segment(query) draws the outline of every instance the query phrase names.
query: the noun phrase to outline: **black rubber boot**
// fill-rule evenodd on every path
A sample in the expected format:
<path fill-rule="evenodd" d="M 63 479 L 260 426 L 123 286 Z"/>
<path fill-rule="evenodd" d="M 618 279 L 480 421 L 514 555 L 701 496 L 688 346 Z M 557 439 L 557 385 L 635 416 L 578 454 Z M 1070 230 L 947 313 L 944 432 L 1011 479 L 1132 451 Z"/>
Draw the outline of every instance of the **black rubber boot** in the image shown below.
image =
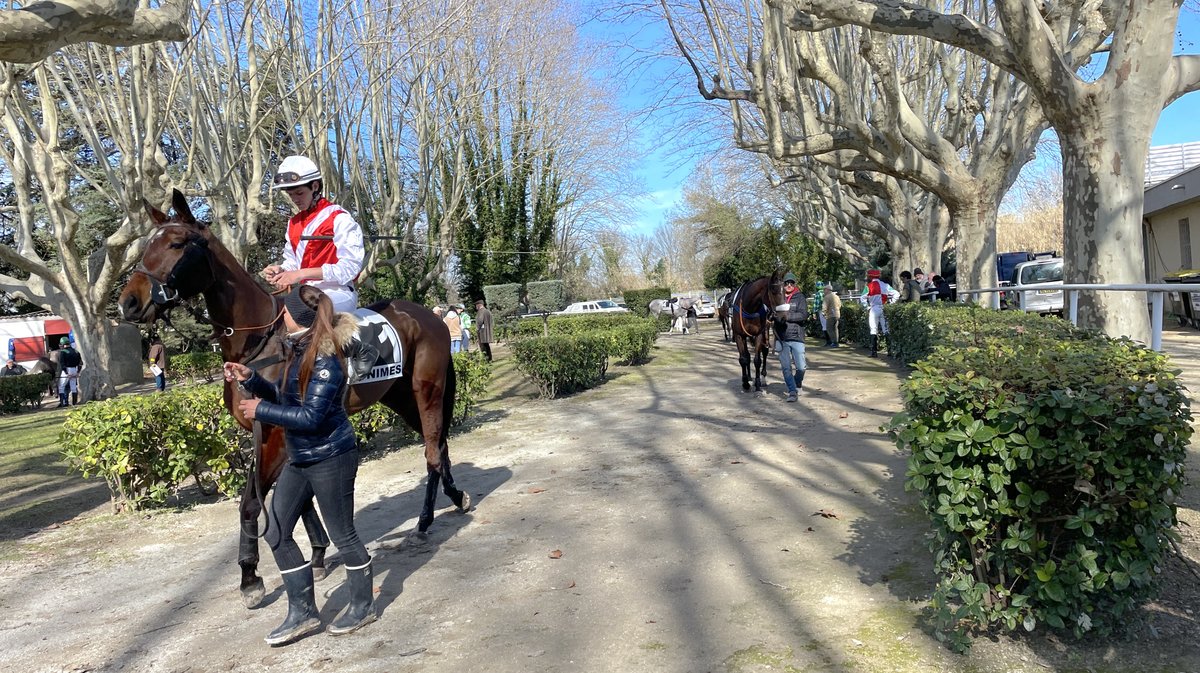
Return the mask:
<path fill-rule="evenodd" d="M 377 619 L 374 603 L 373 572 L 369 561 L 366 566 L 354 569 L 347 567 L 347 585 L 349 592 L 349 604 L 345 611 L 333 622 L 327 630 L 332 635 L 337 636 L 351 633 L 373 622 Z"/>
<path fill-rule="evenodd" d="M 871 335 L 871 348 L 870 357 L 874 358 L 878 357 L 878 341 L 879 339 L 878 335 Z"/>
<path fill-rule="evenodd" d="M 311 566 L 306 565 L 302 569 L 282 574 L 283 583 L 288 599 L 288 611 L 285 621 L 264 638 L 267 643 L 274 646 L 288 643 L 320 630 L 321 624 L 318 610 L 315 605 L 313 578 Z"/>
<path fill-rule="evenodd" d="M 78 394 L 77 392 L 73 392 L 72 394 L 71 392 L 71 402 L 72 406 L 77 405 L 78 405 Z"/>

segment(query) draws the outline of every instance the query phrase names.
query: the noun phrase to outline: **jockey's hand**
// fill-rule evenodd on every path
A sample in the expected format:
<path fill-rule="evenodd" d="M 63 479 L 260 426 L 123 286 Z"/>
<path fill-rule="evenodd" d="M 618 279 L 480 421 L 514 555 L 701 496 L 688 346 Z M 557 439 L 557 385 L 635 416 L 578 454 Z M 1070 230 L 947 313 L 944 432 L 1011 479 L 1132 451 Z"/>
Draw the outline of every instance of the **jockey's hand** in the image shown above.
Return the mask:
<path fill-rule="evenodd" d="M 261 400 L 257 398 L 245 400 L 239 401 L 238 405 L 244 418 L 251 420 L 255 419 L 256 410 Z"/>
<path fill-rule="evenodd" d="M 279 276 L 285 272 L 283 268 L 279 265 L 270 265 L 265 267 L 261 273 L 262 276 L 267 282 L 277 286 L 279 285 Z"/>
<path fill-rule="evenodd" d="M 238 382 L 245 381 L 253 375 L 253 370 L 243 364 L 234 362 L 225 362 L 223 366 L 223 372 L 226 381 L 233 382 Z"/>

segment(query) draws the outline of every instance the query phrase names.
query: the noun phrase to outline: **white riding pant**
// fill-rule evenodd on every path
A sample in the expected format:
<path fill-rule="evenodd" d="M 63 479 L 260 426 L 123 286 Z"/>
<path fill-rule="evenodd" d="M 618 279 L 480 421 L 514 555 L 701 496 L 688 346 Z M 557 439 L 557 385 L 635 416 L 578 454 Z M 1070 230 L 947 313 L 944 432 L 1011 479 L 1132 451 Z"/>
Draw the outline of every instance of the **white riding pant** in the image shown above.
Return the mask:
<path fill-rule="evenodd" d="M 353 312 L 358 308 L 357 303 L 357 293 L 343 286 L 332 288 L 321 288 L 326 295 L 330 298 L 335 312 Z"/>
<path fill-rule="evenodd" d="M 868 321 L 871 335 L 888 334 L 888 328 L 882 304 L 878 306 L 868 306 Z"/>

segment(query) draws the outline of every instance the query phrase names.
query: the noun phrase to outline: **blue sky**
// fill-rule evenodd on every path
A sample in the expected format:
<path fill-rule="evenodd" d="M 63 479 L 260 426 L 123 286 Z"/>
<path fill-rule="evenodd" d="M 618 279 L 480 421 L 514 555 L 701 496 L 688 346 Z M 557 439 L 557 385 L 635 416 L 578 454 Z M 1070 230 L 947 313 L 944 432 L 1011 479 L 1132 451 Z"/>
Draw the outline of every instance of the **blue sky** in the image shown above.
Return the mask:
<path fill-rule="evenodd" d="M 651 234 L 680 202 L 683 187 L 695 166 L 696 155 L 728 142 L 731 129 L 724 129 L 724 138 L 700 138 L 701 147 L 685 153 L 676 140 L 661 141 L 672 126 L 672 115 L 659 113 L 644 120 L 641 132 L 644 145 L 652 148 L 635 173 L 645 192 L 636 205 L 637 217 L 631 231 L 641 234 Z M 618 40 L 623 44 L 619 52 L 625 61 L 624 80 L 627 86 L 623 105 L 630 110 L 643 108 L 663 93 L 665 80 L 684 65 L 675 54 L 653 58 L 667 48 L 662 44 L 669 36 L 661 22 L 630 20 L 615 26 L 610 22 L 594 22 L 584 27 L 584 33 L 607 42 Z M 1151 141 L 1152 146 L 1200 141 L 1200 126 L 1196 121 L 1200 114 L 1200 91 L 1182 97 L 1164 109 Z M 1185 8 L 1181 13 L 1176 36 L 1176 53 L 1200 53 L 1200 16 Z M 700 100 L 692 80 L 675 91 L 700 104 Z"/>

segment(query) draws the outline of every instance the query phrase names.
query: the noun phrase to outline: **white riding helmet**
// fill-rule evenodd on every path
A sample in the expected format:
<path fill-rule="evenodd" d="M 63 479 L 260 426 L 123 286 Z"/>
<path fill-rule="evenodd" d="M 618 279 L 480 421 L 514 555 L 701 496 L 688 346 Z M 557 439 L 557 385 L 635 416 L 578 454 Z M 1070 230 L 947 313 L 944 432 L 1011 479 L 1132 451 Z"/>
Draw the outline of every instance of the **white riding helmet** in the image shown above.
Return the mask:
<path fill-rule="evenodd" d="M 320 171 L 315 163 L 306 157 L 297 155 L 293 155 L 285 158 L 280 164 L 274 177 L 273 189 L 285 189 L 307 184 L 313 181 L 322 179 Z"/>

